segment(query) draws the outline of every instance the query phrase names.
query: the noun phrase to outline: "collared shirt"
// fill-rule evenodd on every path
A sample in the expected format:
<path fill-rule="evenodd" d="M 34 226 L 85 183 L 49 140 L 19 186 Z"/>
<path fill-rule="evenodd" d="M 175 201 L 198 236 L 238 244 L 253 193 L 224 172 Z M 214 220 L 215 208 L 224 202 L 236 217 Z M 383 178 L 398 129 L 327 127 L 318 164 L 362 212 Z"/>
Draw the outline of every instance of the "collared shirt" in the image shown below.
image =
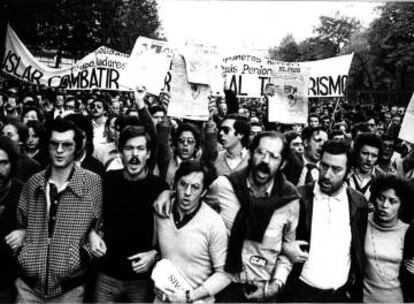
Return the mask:
<path fill-rule="evenodd" d="M 303 159 L 303 168 L 297 184 L 297 186 L 302 186 L 306 184 L 306 177 L 308 172 L 308 168 L 307 165 L 310 164 L 311 164 L 304 156 Z M 315 168 L 311 170 L 311 174 L 314 181 L 317 181 L 319 177 L 319 172 L 317 168 Z M 317 166 L 318 166 L 319 162 L 318 163 L 314 165 Z"/>
<path fill-rule="evenodd" d="M 226 162 L 230 169 L 233 170 L 248 156 L 248 150 L 245 148 L 244 147 L 241 151 L 240 156 L 233 156 L 226 152 L 224 156 Z"/>
<path fill-rule="evenodd" d="M 249 191 L 250 195 L 251 195 L 254 197 L 270 197 L 271 193 L 273 189 L 274 183 L 274 179 L 271 179 L 271 180 L 267 188 L 262 191 L 261 193 L 257 193 L 253 190 L 252 185 L 247 177 L 246 181 L 247 187 Z"/>
<path fill-rule="evenodd" d="M 350 248 L 351 246 L 351 234 L 349 204 L 346 189 L 346 184 L 333 196 L 322 193 L 318 184 L 315 184 L 314 191 L 314 197 L 311 230 L 309 258 L 304 264 L 300 279 L 309 285 L 321 289 L 336 289 L 342 286 L 347 282 L 349 274 L 351 262 Z"/>
<path fill-rule="evenodd" d="M 356 172 L 354 168 L 352 168 L 351 173 L 348 180 L 348 183 L 351 188 L 358 191 L 363 194 L 365 198 L 369 201 L 371 193 L 370 190 L 371 183 L 373 179 L 376 175 L 376 170 L 377 170 L 376 166 L 374 166 L 372 171 L 369 175 L 361 179 L 361 178 Z"/>

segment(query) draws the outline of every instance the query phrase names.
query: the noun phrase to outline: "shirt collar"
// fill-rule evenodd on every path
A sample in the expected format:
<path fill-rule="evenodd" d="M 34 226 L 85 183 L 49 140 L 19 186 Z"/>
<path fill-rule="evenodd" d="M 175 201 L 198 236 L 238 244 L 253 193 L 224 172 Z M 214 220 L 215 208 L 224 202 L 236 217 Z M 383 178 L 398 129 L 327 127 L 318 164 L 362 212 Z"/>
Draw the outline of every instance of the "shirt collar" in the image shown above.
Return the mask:
<path fill-rule="evenodd" d="M 339 190 L 332 196 L 322 192 L 318 183 L 315 183 L 314 189 L 313 191 L 315 199 L 320 200 L 332 198 L 338 201 L 342 201 L 346 199 L 347 198 L 347 194 L 346 189 L 347 189 L 347 185 L 348 184 L 344 183 L 343 184 Z"/>
<path fill-rule="evenodd" d="M 238 159 L 243 159 L 247 156 L 248 152 L 248 150 L 247 149 L 243 147 L 239 156 L 235 156 L 231 155 L 228 151 L 226 151 L 225 156 L 226 158 L 231 159 L 235 159 L 240 158 Z"/>
<path fill-rule="evenodd" d="M 264 195 L 265 193 L 267 197 L 270 197 L 273 189 L 274 183 L 274 177 L 270 182 L 268 187 L 267 187 L 263 193 Z M 252 185 L 248 177 L 246 180 L 246 184 L 248 189 L 251 194 L 252 192 Z"/>

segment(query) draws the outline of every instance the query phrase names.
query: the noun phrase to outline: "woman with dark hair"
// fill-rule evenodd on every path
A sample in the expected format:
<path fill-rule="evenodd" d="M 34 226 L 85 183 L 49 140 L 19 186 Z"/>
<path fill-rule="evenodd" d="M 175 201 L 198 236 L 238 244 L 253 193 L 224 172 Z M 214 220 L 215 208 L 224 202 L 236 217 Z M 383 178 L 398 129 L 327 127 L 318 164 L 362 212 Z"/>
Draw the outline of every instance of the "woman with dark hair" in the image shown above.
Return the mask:
<path fill-rule="evenodd" d="M 22 114 L 22 122 L 27 125 L 28 122 L 31 121 L 40 121 L 42 124 L 44 121 L 44 116 L 43 112 L 40 108 L 31 106 L 24 108 Z"/>
<path fill-rule="evenodd" d="M 408 182 L 393 175 L 386 175 L 375 178 L 371 187 L 371 197 L 370 199 L 374 206 L 374 211 L 369 217 L 365 240 L 365 248 L 366 258 L 363 283 L 364 293 L 364 302 L 382 302 L 399 303 L 403 302 L 403 293 L 400 278 L 400 267 L 403 259 L 404 243 L 404 239 L 408 225 L 401 220 L 401 216 L 407 214 L 407 208 L 413 193 L 411 186 Z"/>
<path fill-rule="evenodd" d="M 41 139 L 43 135 L 44 129 L 43 124 L 38 121 L 28 121 L 27 124 L 28 131 L 28 135 L 24 143 L 24 150 L 26 155 L 40 163 L 44 168 L 47 162 L 47 157 L 42 154 L 45 154 L 41 152 L 40 146 L 41 148 Z"/>

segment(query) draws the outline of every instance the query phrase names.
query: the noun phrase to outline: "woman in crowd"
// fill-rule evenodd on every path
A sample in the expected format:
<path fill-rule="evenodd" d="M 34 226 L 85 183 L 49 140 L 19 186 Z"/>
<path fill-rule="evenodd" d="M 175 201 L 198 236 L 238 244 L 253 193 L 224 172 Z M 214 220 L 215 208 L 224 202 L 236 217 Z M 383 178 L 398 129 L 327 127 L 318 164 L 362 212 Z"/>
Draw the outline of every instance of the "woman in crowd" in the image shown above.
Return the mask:
<path fill-rule="evenodd" d="M 26 125 L 27 125 L 28 131 L 28 135 L 26 140 L 24 144 L 24 150 L 26 154 L 26 155 L 40 163 L 42 166 L 45 162 L 45 158 L 41 152 L 40 151 L 40 140 L 44 130 L 43 124 L 41 122 L 37 121 L 28 121 Z"/>
<path fill-rule="evenodd" d="M 365 248 L 366 258 L 364 279 L 363 283 L 364 291 L 364 302 L 370 303 L 375 302 L 380 302 L 399 303 L 403 302 L 403 293 L 400 278 L 400 267 L 403 259 L 404 239 L 408 227 L 409 226 L 400 219 L 400 214 L 407 214 L 407 208 L 413 193 L 410 184 L 406 181 L 393 175 L 385 175 L 374 180 L 371 187 L 371 200 L 374 206 L 374 212 L 369 216 L 365 240 Z"/>

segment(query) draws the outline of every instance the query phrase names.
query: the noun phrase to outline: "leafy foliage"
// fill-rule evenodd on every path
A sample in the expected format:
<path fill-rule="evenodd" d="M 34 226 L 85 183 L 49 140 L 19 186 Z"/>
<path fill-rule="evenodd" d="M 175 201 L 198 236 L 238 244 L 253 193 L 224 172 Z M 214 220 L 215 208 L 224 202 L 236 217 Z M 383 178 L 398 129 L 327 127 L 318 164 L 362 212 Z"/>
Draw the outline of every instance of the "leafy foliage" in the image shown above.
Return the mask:
<path fill-rule="evenodd" d="M 160 26 L 158 15 L 157 4 L 156 0 L 30 0 L 3 0 L 7 18 L 21 39 L 29 46 L 57 50 L 60 54 L 67 51 L 74 57 L 78 59 L 102 45 L 127 53 L 131 51 L 135 41 L 140 35 L 152 38 L 158 37 L 157 31 Z"/>

